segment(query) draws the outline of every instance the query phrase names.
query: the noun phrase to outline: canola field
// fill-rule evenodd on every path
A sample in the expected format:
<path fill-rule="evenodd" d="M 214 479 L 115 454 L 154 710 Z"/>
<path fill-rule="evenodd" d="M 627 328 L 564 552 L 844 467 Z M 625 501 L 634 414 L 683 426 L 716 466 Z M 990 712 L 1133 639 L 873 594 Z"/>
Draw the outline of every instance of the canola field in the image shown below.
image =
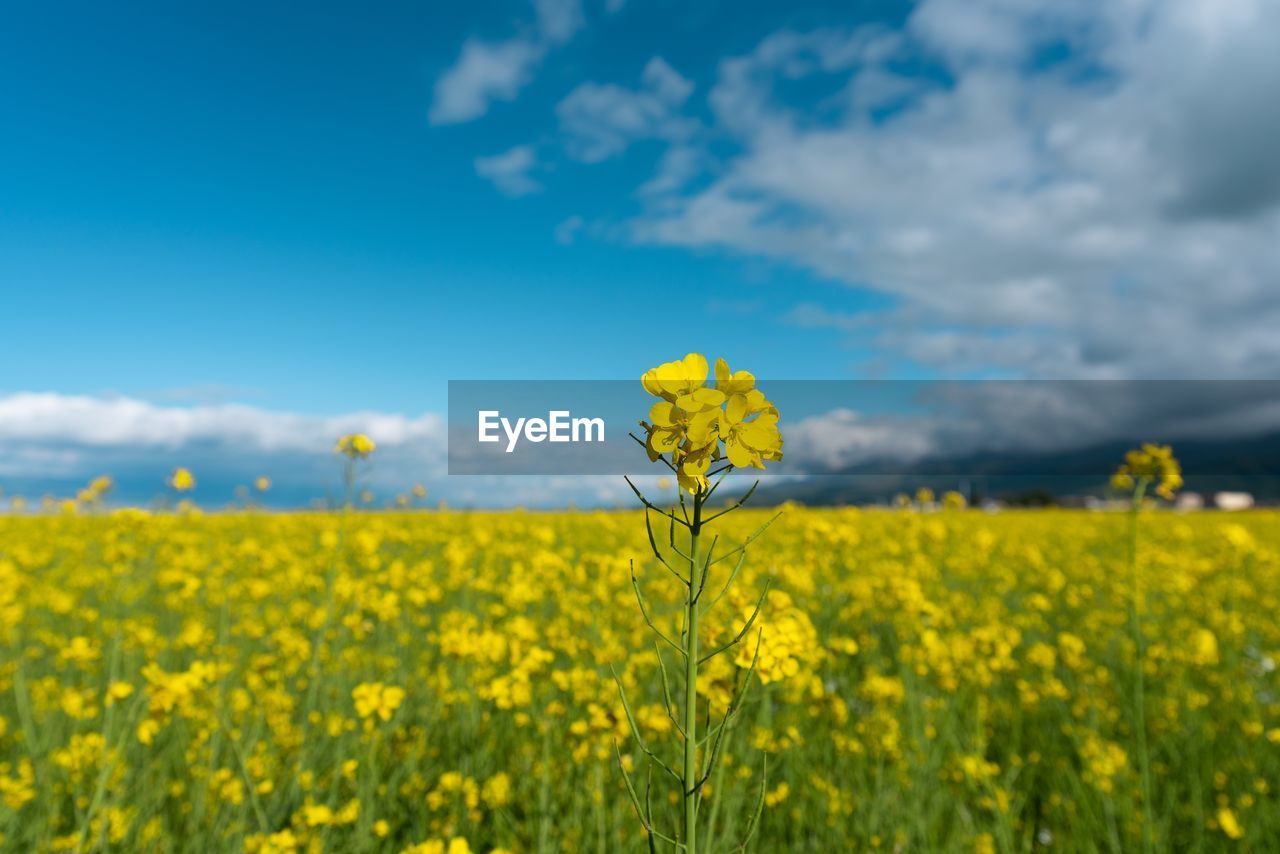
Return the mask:
<path fill-rule="evenodd" d="M 678 633 L 678 591 L 663 583 L 639 512 L 118 513 L 0 516 L 0 851 L 210 851 L 619 852 L 648 850 L 614 753 L 643 786 L 647 763 L 635 745 L 609 668 L 619 675 L 650 748 L 678 761 L 652 635 L 636 605 L 628 564 L 634 558 L 657 626 Z M 744 624 L 767 577 L 773 586 L 761 614 L 756 677 L 702 801 L 700 851 L 729 851 L 763 784 L 765 807 L 749 851 L 1277 850 L 1280 846 L 1280 622 L 1280 516 L 1142 512 L 1133 553 L 1127 513 L 825 510 L 790 507 L 751 549 L 735 585 L 706 623 L 706 646 Z M 705 665 L 698 676 L 713 721 L 754 650 L 748 644 Z M 676 827 L 679 793 L 661 787 L 654 775 L 654 825 Z M 747 536 L 771 511 L 743 510 L 722 521 L 723 536 Z"/>

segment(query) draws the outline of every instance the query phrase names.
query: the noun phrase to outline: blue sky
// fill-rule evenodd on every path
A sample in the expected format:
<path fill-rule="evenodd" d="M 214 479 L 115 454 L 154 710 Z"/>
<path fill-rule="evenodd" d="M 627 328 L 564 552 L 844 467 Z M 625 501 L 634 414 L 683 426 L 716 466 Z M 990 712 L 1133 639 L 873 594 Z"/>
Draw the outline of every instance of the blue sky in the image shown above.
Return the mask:
<path fill-rule="evenodd" d="M 8 354 L 0 364 L 0 479 L 38 487 L 40 466 L 56 459 L 67 481 L 120 460 L 126 427 L 153 436 L 152 467 L 188 456 L 227 466 L 226 448 L 248 441 L 264 453 L 279 431 L 316 436 L 287 450 L 314 456 L 329 427 L 389 418 L 411 459 L 439 458 L 425 423 L 442 414 L 448 378 L 624 378 L 695 348 L 770 377 L 1273 377 L 1278 372 L 1280 119 L 1270 105 L 1280 68 L 1269 38 L 1280 12 L 1261 0 L 1039 0 L 923 0 L 913 3 L 686 4 L 651 0 L 525 0 L 476 4 L 309 4 L 305 10 L 249 4 L 27 4 L 9 11 L 0 40 L 0 335 Z M 159 424 L 187 424 L 167 440 Z"/>
<path fill-rule="evenodd" d="M 556 131 L 547 109 L 584 79 L 618 77 L 630 83 L 657 50 L 692 78 L 714 74 L 716 58 L 706 45 L 745 50 L 781 23 L 728 14 L 729 3 L 687 19 L 679 4 L 635 4 L 616 13 L 588 7 L 585 31 L 555 51 L 518 99 L 465 124 L 433 125 L 429 118 L 434 84 L 469 36 L 511 37 L 536 21 L 529 3 L 425 6 L 415 3 L 368 8 L 318 3 L 302 15 L 256 4 L 180 7 L 162 3 L 126 14 L 84 3 L 72 13 L 31 4 L 11 12 L 0 52 L 0 74 L 22 85 L 5 86 L 6 132 L 0 142 L 0 267 L 10 308 L 0 316 L 0 335 L 21 358 L 0 369 L 0 388 L 119 393 L 154 399 L 212 395 L 316 413 L 368 408 L 413 412 L 439 407 L 448 377 L 627 377 L 668 353 L 698 345 L 798 377 L 843 375 L 865 354 L 776 321 L 803 291 L 853 311 L 866 299 L 847 287 L 760 262 L 605 239 L 557 243 L 556 226 L 572 217 L 620 223 L 635 210 L 634 189 L 652 169 L 659 152 L 639 147 L 614 163 L 554 165 L 541 193 L 509 200 L 475 172 L 474 159 Z M 789 20 L 832 21 L 830 11 L 800 5 Z M 678 304 L 680 320 L 663 323 L 659 303 Z"/>

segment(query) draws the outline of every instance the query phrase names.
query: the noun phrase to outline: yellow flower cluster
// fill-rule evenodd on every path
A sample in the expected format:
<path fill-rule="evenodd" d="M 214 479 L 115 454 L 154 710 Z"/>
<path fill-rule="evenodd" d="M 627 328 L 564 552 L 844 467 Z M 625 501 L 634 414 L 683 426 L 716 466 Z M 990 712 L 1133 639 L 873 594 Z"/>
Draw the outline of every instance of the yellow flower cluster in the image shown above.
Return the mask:
<path fill-rule="evenodd" d="M 376 716 L 384 722 L 390 720 L 395 710 L 399 708 L 405 697 L 405 689 L 395 686 L 389 686 L 379 682 L 361 683 L 351 691 L 357 715 L 364 720 Z"/>
<path fill-rule="evenodd" d="M 762 683 L 767 684 L 798 676 L 806 669 L 816 665 L 823 655 L 823 649 L 816 630 L 806 612 L 795 605 L 791 596 L 783 591 L 772 591 L 768 599 L 768 610 L 755 625 L 758 630 L 750 641 L 739 645 L 735 651 L 735 664 L 740 667 L 749 667 L 754 659 L 756 663 L 756 674 Z M 754 603 L 737 599 L 737 613 L 732 628 L 734 635 L 744 628 L 754 609 Z"/>
<path fill-rule="evenodd" d="M 1126 492 L 1132 491 L 1139 485 L 1151 484 L 1158 495 L 1170 500 L 1183 484 L 1181 468 L 1170 446 L 1147 443 L 1136 449 L 1127 452 L 1124 463 L 1120 465 L 1111 480 L 1112 487 L 1119 491 Z"/>
<path fill-rule="evenodd" d="M 337 441 L 334 452 L 345 456 L 351 459 L 362 459 L 368 457 L 376 448 L 376 443 L 366 435 L 361 433 L 353 433 L 341 436 Z"/>
<path fill-rule="evenodd" d="M 169 480 L 169 484 L 176 492 L 187 492 L 193 490 L 197 484 L 194 476 L 190 470 L 184 467 L 179 467 L 174 470 L 170 476 Z"/>
<path fill-rule="evenodd" d="M 437 512 L 0 515 L 0 850 L 243 850 L 254 854 L 332 850 L 509 851 L 646 849 L 618 774 L 615 744 L 642 787 L 651 761 L 631 738 L 610 670 L 621 680 L 645 744 L 671 765 L 679 736 L 648 627 L 636 617 L 627 561 L 648 544 L 641 514 L 624 512 L 499 513 Z M 1131 639 L 1129 543 L 1113 515 L 1069 510 L 929 513 L 788 507 L 782 524 L 754 542 L 732 591 L 716 600 L 733 561 L 715 565 L 705 593 L 704 651 L 714 650 L 743 628 L 767 574 L 775 584 L 742 644 L 698 670 L 699 738 L 715 730 L 760 643 L 754 680 L 706 790 L 705 817 L 747 814 L 762 790 L 770 803 L 755 850 L 998 850 L 1047 833 L 1055 846 L 1141 850 L 1143 795 L 1131 700 L 1135 664 L 1144 669 L 1156 848 L 1270 849 L 1280 830 L 1275 807 L 1280 769 L 1280 528 L 1275 511 L 1141 515 L 1140 559 L 1147 596 L 1141 657 Z M 648 585 L 652 620 L 669 638 L 680 638 L 682 592 Z M 771 517 L 747 508 L 716 523 L 723 543 L 741 541 Z M 679 807 L 654 796 L 653 811 L 673 825 Z M 770 751 L 766 777 L 756 750 Z"/>
<path fill-rule="evenodd" d="M 724 359 L 717 359 L 715 365 L 715 386 L 707 386 L 708 362 L 701 354 L 689 353 L 681 360 L 665 363 L 644 373 L 640 381 L 647 392 L 662 399 L 651 407 L 648 422 L 640 422 L 646 433 L 646 449 L 652 462 L 667 454 L 682 488 L 691 492 L 707 488 L 707 474 L 713 462 L 725 459 L 734 467 L 763 469 L 765 460 L 781 460 L 783 442 L 778 426 L 778 410 L 755 385 L 755 377 L 747 371 L 732 372 Z"/>

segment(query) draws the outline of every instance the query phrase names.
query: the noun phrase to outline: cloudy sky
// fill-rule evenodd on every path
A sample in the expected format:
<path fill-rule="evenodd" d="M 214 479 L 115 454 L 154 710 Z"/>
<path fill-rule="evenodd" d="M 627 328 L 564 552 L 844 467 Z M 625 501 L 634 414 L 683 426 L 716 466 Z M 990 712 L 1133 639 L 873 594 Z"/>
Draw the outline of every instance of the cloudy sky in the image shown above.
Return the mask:
<path fill-rule="evenodd" d="M 723 356 L 768 378 L 1277 378 L 1280 369 L 1280 121 L 1279 4 L 1262 0 L 929 0 L 912 3 L 685 4 L 663 0 L 522 0 L 468 4 L 308 4 L 305 13 L 255 4 L 25 5 L 10 12 L 0 37 L 0 296 L 0 487 L 43 491 L 107 470 L 146 494 L 164 467 L 185 460 L 204 473 L 208 499 L 263 468 L 291 495 L 321 494 L 334 477 L 326 450 L 335 431 L 367 427 L 388 451 L 375 485 L 389 491 L 431 479 L 443 494 L 484 491 L 441 479 L 441 425 L 448 378 L 626 378 L 692 348 Z"/>

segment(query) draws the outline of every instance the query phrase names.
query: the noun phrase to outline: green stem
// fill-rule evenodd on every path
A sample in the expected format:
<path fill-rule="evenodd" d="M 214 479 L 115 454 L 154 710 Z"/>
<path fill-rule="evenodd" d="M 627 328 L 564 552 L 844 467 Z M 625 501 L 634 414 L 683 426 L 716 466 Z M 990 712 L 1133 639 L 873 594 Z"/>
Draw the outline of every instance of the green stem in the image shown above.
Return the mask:
<path fill-rule="evenodd" d="M 1143 848 L 1146 853 L 1154 850 L 1151 815 L 1152 806 L 1151 797 L 1150 763 L 1148 751 L 1145 706 L 1145 654 L 1141 624 L 1141 610 L 1143 594 L 1137 553 L 1138 543 L 1138 516 L 1149 482 L 1148 478 L 1140 478 L 1136 486 L 1130 516 L 1129 545 L 1129 556 L 1133 595 L 1131 611 L 1131 626 L 1136 658 L 1134 693 L 1135 732 L 1142 791 L 1142 820 Z"/>
<path fill-rule="evenodd" d="M 550 778 L 549 774 L 550 756 L 549 731 L 544 729 L 541 735 L 541 747 L 540 760 L 538 764 L 539 782 L 538 805 L 539 816 L 537 845 L 536 850 L 541 853 L 551 851 L 550 841 L 551 803 Z"/>
<path fill-rule="evenodd" d="M 701 568 L 699 554 L 699 538 L 702 521 L 701 517 L 704 495 L 701 489 L 694 496 L 693 518 L 690 528 L 689 585 L 686 603 L 687 610 L 685 643 L 686 677 L 684 728 L 684 765 L 683 774 L 685 830 L 684 847 L 686 854 L 696 854 L 697 793 L 693 791 L 698 779 L 697 758 L 697 703 L 698 643 L 698 606 L 697 595 L 701 587 Z"/>

